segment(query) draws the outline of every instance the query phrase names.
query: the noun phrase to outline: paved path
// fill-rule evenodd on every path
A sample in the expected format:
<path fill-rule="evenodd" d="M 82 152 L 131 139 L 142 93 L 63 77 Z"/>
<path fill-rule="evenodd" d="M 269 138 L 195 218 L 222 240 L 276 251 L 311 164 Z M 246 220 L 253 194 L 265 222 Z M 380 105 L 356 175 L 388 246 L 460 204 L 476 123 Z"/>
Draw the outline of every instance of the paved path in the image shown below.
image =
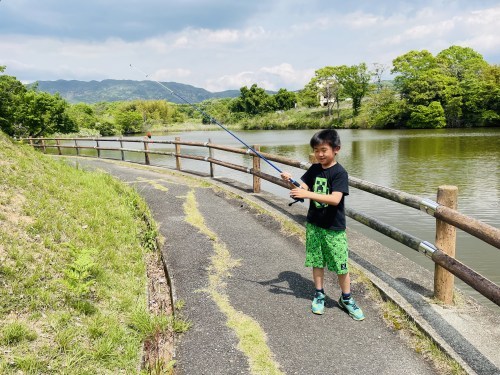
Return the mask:
<path fill-rule="evenodd" d="M 208 188 L 194 179 L 163 170 L 143 167 L 135 168 L 118 163 L 84 159 L 77 163 L 101 168 L 124 181 L 134 185 L 149 205 L 166 241 L 163 251 L 172 282 L 175 299 L 186 301 L 182 314 L 193 323 L 193 327 L 178 341 L 176 350 L 177 374 L 251 374 L 252 356 L 240 350 L 241 342 L 236 329 L 228 327 L 228 320 L 233 319 L 235 314 L 258 323 L 265 334 L 267 346 L 282 373 L 291 374 L 432 374 L 438 372 L 412 349 L 408 348 L 400 334 L 387 326 L 375 301 L 370 298 L 362 283 L 353 283 L 353 294 L 367 317 L 363 322 L 355 322 L 337 306 L 339 288 L 335 279 L 329 274 L 326 287 L 327 299 L 325 316 L 310 314 L 310 303 L 313 292 L 310 270 L 303 267 L 304 247 L 298 240 L 281 233 L 277 222 L 266 215 L 260 215 L 243 201 L 236 198 L 230 199 L 222 192 Z M 373 266 L 372 259 L 363 259 L 361 248 L 373 246 L 373 242 L 349 232 L 353 262 L 390 289 L 398 289 L 390 281 L 389 271 Z M 476 359 L 469 362 L 459 359 L 471 373 L 499 374 L 498 367 L 473 345 L 467 342 L 457 349 L 452 345 L 451 351 L 469 350 Z M 227 270 L 230 274 L 214 284 L 214 271 L 219 267 L 216 263 L 217 246 L 227 249 L 226 263 L 237 262 L 238 265 Z M 439 321 L 444 332 L 455 328 L 438 314 L 422 308 L 403 293 L 402 304 L 411 304 L 418 315 Z M 187 223 L 185 206 L 187 201 L 196 203 L 196 208 L 189 211 L 203 218 L 204 233 L 200 232 L 200 226 Z M 268 208 L 281 213 L 283 202 L 269 202 Z M 221 295 L 227 299 L 228 307 L 217 297 Z M 429 330 L 436 330 L 439 337 L 439 327 L 432 325 Z"/>

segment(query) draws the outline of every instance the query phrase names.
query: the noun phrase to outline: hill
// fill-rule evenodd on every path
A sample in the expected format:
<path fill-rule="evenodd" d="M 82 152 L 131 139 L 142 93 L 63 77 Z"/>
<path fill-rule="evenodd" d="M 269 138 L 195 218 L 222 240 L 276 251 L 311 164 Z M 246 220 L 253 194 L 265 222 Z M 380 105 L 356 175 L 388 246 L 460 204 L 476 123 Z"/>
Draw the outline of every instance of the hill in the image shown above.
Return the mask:
<path fill-rule="evenodd" d="M 97 81 L 61 80 L 53 81 L 38 81 L 38 90 L 53 94 L 58 93 L 66 100 L 71 103 L 77 103 L 81 102 L 90 104 L 100 102 L 124 101 L 137 99 L 150 100 L 154 100 L 163 99 L 175 103 L 183 103 L 181 100 L 162 87 L 157 82 L 151 81 L 115 80 L 107 79 L 109 80 Z M 228 90 L 220 92 L 210 92 L 204 89 L 185 84 L 173 82 L 163 82 L 163 84 L 187 100 L 193 103 L 198 103 L 205 100 L 215 98 L 236 97 L 240 95 L 240 90 Z"/>

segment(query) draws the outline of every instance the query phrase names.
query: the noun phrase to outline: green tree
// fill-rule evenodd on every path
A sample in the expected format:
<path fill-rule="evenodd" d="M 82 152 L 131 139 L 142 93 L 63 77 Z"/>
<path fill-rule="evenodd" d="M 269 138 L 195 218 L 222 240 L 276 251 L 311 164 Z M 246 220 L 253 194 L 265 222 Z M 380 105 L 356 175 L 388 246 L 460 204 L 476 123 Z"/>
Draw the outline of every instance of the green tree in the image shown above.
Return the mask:
<path fill-rule="evenodd" d="M 67 114 L 68 103 L 57 94 L 53 95 L 45 92 L 39 92 L 34 89 L 29 89 L 23 96 L 21 105 L 18 109 L 15 116 L 15 124 L 14 135 L 22 137 L 29 137 L 27 136 L 38 137 L 51 135 L 57 132 L 66 133 L 78 131 L 78 127 Z"/>
<path fill-rule="evenodd" d="M 294 108 L 297 100 L 296 95 L 294 92 L 287 91 L 287 90 L 282 88 L 274 95 L 275 103 L 276 103 L 275 108 L 277 110 L 288 110 Z"/>
<path fill-rule="evenodd" d="M 142 131 L 143 118 L 142 114 L 134 110 L 123 110 L 115 113 L 115 126 L 124 134 L 129 134 L 138 133 Z"/>
<path fill-rule="evenodd" d="M 399 91 L 403 99 L 407 101 L 408 105 L 409 114 L 415 111 L 420 114 L 424 111 L 422 108 L 434 108 L 435 104 L 431 107 L 431 103 L 438 102 L 443 110 L 445 114 L 446 121 L 448 126 L 460 126 L 462 116 L 463 90 L 456 75 L 452 74 L 445 62 L 444 55 L 439 58 L 436 58 L 429 52 L 425 50 L 421 51 L 411 51 L 395 59 L 393 62 L 394 67 L 392 72 L 398 74 L 395 79 L 395 86 Z M 413 118 L 419 118 L 420 115 L 414 115 Z M 410 126 L 415 127 L 414 122 Z"/>
<path fill-rule="evenodd" d="M 297 97 L 298 103 L 302 106 L 309 108 L 313 108 L 318 106 L 319 105 L 318 98 L 318 94 L 317 89 L 313 83 L 312 85 L 310 81 L 303 89 L 298 91 Z"/>
<path fill-rule="evenodd" d="M 488 63 L 484 60 L 483 56 L 469 47 L 452 46 L 438 53 L 436 57 L 437 62 L 442 69 L 449 75 L 455 77 L 460 82 L 472 76 L 479 77 L 488 66 Z"/>
<path fill-rule="evenodd" d="M 482 94 L 484 111 L 481 115 L 480 124 L 486 126 L 500 126 L 500 65 L 492 65 L 483 70 L 482 77 L 482 81 L 481 90 Z"/>
<path fill-rule="evenodd" d="M 220 122 L 225 123 L 230 121 L 231 117 L 230 104 L 233 98 L 225 98 L 221 99 L 209 99 L 204 101 L 200 103 L 198 107 L 210 116 Z M 202 123 L 206 124 L 210 124 L 210 119 L 204 116 L 202 119 Z"/>
<path fill-rule="evenodd" d="M 94 110 L 90 105 L 83 103 L 79 103 L 77 104 L 73 104 L 68 107 L 67 112 L 68 116 L 77 124 L 78 128 L 95 129 L 98 122 L 97 118 L 94 112 Z"/>
<path fill-rule="evenodd" d="M 411 51 L 393 60 L 393 68 L 390 72 L 397 74 L 394 80 L 394 85 L 400 93 L 402 98 L 408 100 L 409 104 L 420 105 L 427 105 L 431 101 L 434 94 L 431 89 L 432 84 L 429 80 L 432 76 L 432 72 L 436 72 L 438 68 L 437 61 L 430 52 L 424 50 L 422 51 Z M 427 79 L 423 79 L 425 74 L 427 74 Z"/>
<path fill-rule="evenodd" d="M 17 112 L 21 105 L 24 93 L 27 91 L 24 85 L 14 77 L 6 75 L 0 75 L 0 129 L 7 134 L 11 136 L 15 136 L 15 117 Z M 0 66 L 0 72 L 5 72 L 5 66 Z"/>
<path fill-rule="evenodd" d="M 432 101 L 428 106 L 420 105 L 415 106 L 412 111 L 408 123 L 408 127 L 413 128 L 441 128 L 445 127 L 446 123 L 444 111 L 440 103 L 436 101 Z"/>
<path fill-rule="evenodd" d="M 343 89 L 344 94 L 352 99 L 352 107 L 354 116 L 358 116 L 362 100 L 368 92 L 369 90 L 371 75 L 368 71 L 365 62 L 358 65 L 348 66 L 343 65 L 343 66 L 337 67 L 337 77 L 339 82 Z"/>
<path fill-rule="evenodd" d="M 328 116 L 332 116 L 332 107 L 336 104 L 337 108 L 337 112 L 340 120 L 340 114 L 339 109 L 340 101 L 343 96 L 343 86 L 339 81 L 338 72 L 340 67 L 326 66 L 315 71 L 315 75 L 311 81 L 311 86 L 316 87 L 317 97 L 319 96 L 320 104 L 327 107 L 327 112 Z"/>
<path fill-rule="evenodd" d="M 246 86 L 240 88 L 240 96 L 231 102 L 231 111 L 236 112 L 243 112 L 250 115 L 257 115 L 273 111 L 275 107 L 275 103 L 274 98 L 267 94 L 263 88 L 259 88 L 256 84 L 253 84 L 249 90 Z"/>
<path fill-rule="evenodd" d="M 367 122 L 370 127 L 381 128 L 395 128 L 402 127 L 404 123 L 405 117 L 408 111 L 406 101 L 397 97 L 397 92 L 393 89 L 385 87 L 378 92 L 372 95 L 366 106 Z"/>

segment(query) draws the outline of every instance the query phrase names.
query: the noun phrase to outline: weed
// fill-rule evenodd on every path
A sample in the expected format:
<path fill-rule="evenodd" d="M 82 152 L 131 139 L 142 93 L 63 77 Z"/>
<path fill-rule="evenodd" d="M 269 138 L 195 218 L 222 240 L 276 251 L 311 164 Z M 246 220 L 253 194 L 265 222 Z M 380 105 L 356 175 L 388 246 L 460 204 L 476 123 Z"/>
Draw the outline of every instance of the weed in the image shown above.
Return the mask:
<path fill-rule="evenodd" d="M 29 329 L 25 323 L 19 322 L 13 322 L 7 324 L 2 328 L 1 333 L 1 343 L 7 345 L 14 345 L 19 343 L 25 340 L 29 341 L 33 341 L 37 338 L 37 334 Z"/>

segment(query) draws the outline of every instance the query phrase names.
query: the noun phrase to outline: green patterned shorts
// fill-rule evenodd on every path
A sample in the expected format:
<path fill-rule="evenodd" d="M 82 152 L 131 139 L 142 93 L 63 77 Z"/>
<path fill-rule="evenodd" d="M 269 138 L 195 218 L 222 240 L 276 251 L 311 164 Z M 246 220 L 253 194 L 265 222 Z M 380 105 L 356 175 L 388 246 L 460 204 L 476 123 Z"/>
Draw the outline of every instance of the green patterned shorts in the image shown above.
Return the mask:
<path fill-rule="evenodd" d="M 309 223 L 306 223 L 306 256 L 305 267 L 323 268 L 327 266 L 329 270 L 339 275 L 348 273 L 348 249 L 346 232 L 344 230 L 338 231 L 328 229 L 324 229 Z"/>

